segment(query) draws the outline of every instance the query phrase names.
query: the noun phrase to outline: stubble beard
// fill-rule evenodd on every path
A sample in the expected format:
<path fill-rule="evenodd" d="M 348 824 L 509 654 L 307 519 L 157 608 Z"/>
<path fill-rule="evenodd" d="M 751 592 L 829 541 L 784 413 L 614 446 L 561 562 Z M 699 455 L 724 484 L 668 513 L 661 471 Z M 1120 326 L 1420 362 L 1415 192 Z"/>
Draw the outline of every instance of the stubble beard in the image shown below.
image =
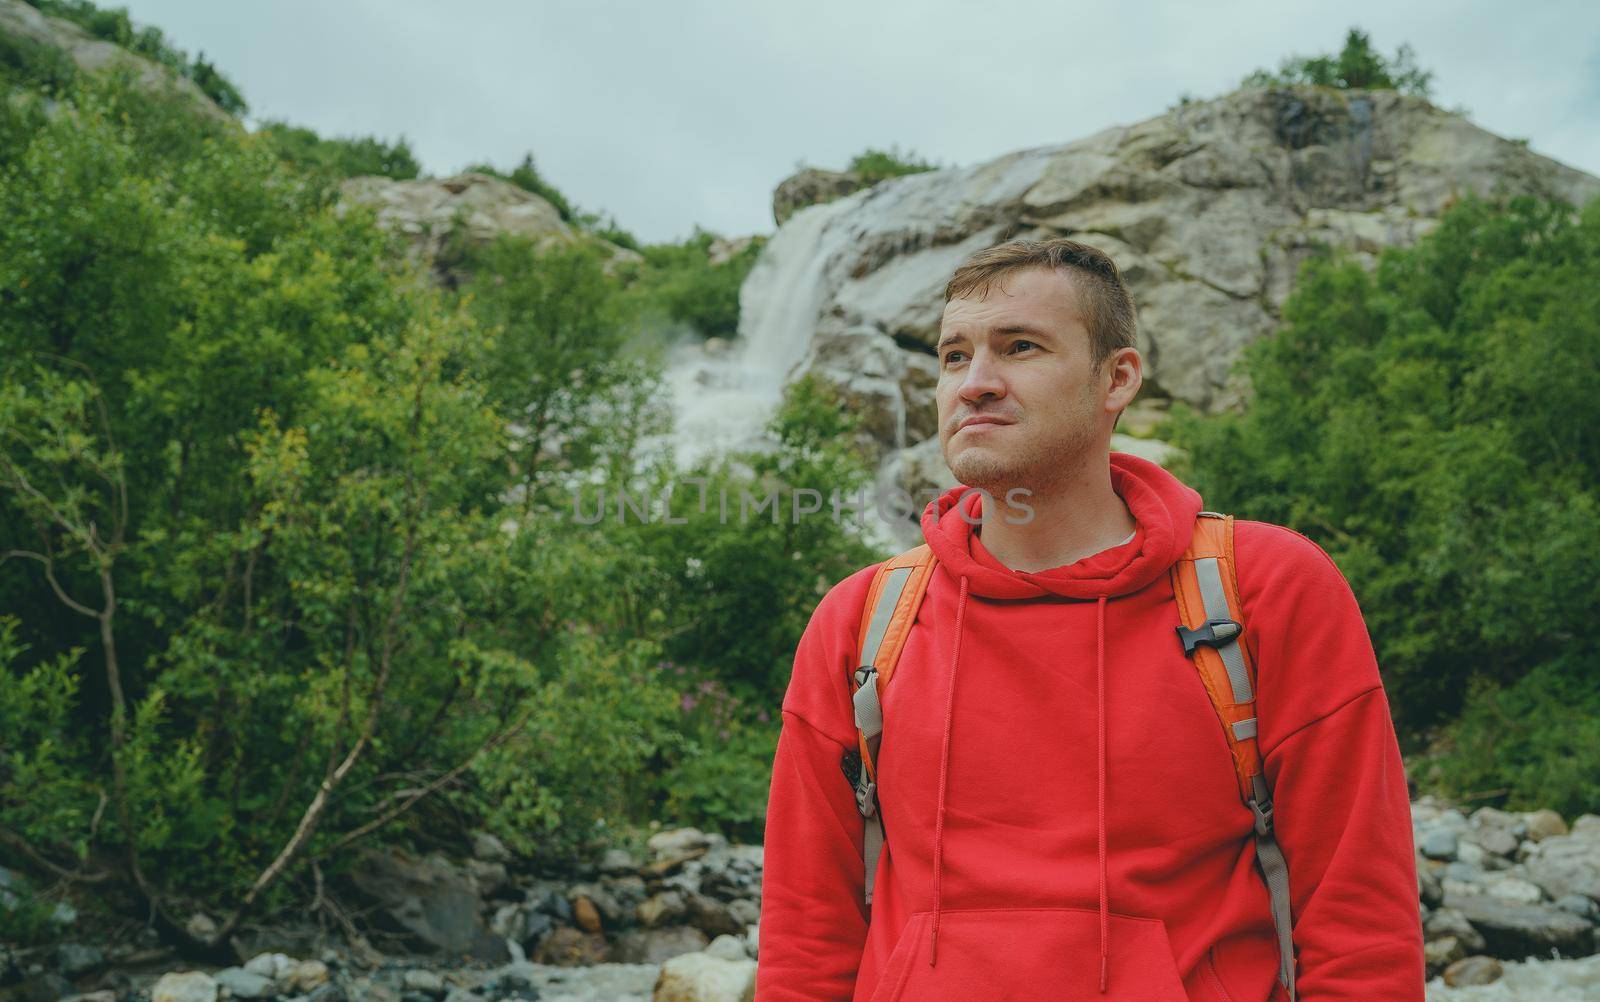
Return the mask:
<path fill-rule="evenodd" d="M 1048 494 L 1057 486 L 1070 480 L 1098 445 L 1093 419 L 1096 401 L 1092 383 L 1085 387 L 1072 420 L 1059 432 L 1043 439 L 1028 441 L 1012 452 L 1000 453 L 985 447 L 967 448 L 948 461 L 951 472 L 962 485 L 981 489 L 992 497 L 1003 500 L 1010 490 L 1024 488 L 1035 495 Z M 1025 416 L 1021 424 L 1024 428 L 1028 422 Z"/>

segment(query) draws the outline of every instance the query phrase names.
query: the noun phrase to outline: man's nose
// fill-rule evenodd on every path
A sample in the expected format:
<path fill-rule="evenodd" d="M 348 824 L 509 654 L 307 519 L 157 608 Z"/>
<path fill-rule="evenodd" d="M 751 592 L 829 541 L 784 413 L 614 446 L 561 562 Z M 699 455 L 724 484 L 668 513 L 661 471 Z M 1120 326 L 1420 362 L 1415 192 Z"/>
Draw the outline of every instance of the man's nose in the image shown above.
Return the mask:
<path fill-rule="evenodd" d="M 978 351 L 968 364 L 958 389 L 958 395 L 964 402 L 975 403 L 986 397 L 999 398 L 1005 396 L 1005 385 L 999 371 L 998 359 L 991 353 L 986 351 Z"/>

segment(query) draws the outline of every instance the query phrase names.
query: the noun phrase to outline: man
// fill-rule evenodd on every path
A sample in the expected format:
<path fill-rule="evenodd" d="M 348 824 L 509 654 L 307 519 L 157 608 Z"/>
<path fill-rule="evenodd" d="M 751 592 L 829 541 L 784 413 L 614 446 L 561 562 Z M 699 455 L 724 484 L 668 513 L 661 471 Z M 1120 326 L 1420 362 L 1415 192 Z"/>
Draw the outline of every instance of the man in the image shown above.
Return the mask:
<path fill-rule="evenodd" d="M 864 823 L 840 760 L 858 746 L 851 690 L 872 566 L 837 584 L 820 603 L 800 643 L 783 711 L 767 824 L 757 1002 L 1130 999 L 1251 1002 L 1287 998 L 1268 887 L 1257 864 L 1256 815 L 1242 802 L 1222 724 L 1182 643 L 1170 571 L 1191 543 L 1201 497 L 1156 465 L 1108 450 L 1114 422 L 1142 385 L 1133 305 L 1115 264 L 1097 249 L 1068 240 L 1006 243 L 973 256 L 949 281 L 939 341 L 938 419 L 944 457 L 962 486 L 929 505 L 921 524 L 936 564 L 883 701 L 876 798 L 886 841 L 866 903 Z M 1274 828 L 1286 864 L 1298 999 L 1422 1000 L 1422 944 L 1406 779 L 1371 644 L 1350 588 L 1320 548 L 1288 528 L 1237 521 L 1234 551 L 1243 640 L 1256 667 L 1257 748 L 1276 803 Z"/>

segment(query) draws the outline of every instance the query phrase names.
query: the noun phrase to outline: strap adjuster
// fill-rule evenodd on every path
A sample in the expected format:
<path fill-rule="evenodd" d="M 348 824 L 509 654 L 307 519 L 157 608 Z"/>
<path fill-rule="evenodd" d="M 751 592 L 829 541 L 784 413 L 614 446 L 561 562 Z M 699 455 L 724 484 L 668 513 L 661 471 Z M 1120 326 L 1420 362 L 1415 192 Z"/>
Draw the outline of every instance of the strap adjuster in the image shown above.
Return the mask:
<path fill-rule="evenodd" d="M 1218 649 L 1237 640 L 1243 633 L 1243 625 L 1233 619 L 1209 619 L 1198 628 L 1192 630 L 1180 624 L 1176 629 L 1186 655 L 1192 655 L 1197 646 L 1203 645 Z"/>
<path fill-rule="evenodd" d="M 1260 836 L 1272 835 L 1274 807 L 1270 799 L 1265 801 L 1264 805 L 1253 799 L 1248 802 L 1255 819 L 1255 832 Z"/>
<path fill-rule="evenodd" d="M 870 818 L 877 812 L 876 783 L 866 779 L 860 755 L 857 751 L 847 751 L 842 756 L 840 761 L 841 769 L 855 792 L 855 798 L 858 811 L 864 818 Z"/>

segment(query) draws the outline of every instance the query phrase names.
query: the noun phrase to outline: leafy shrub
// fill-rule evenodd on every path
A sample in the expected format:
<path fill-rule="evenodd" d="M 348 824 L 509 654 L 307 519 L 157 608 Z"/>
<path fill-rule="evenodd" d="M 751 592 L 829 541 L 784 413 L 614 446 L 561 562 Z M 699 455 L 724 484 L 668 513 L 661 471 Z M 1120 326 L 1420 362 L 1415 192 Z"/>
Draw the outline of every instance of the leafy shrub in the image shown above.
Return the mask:
<path fill-rule="evenodd" d="M 1414 50 L 1402 43 L 1393 57 L 1385 57 L 1373 48 L 1369 34 L 1353 26 L 1347 34 L 1344 46 L 1336 55 L 1298 56 L 1285 57 L 1277 71 L 1258 69 L 1243 79 L 1243 87 L 1262 87 L 1303 84 L 1346 89 L 1389 89 L 1421 97 L 1429 97 L 1433 73 L 1416 66 Z"/>
<path fill-rule="evenodd" d="M 848 171 L 858 174 L 866 184 L 870 185 L 894 177 L 937 170 L 937 165 L 920 157 L 911 151 L 901 152 L 898 147 L 892 146 L 887 150 L 869 148 L 853 157 L 847 167 Z"/>
<path fill-rule="evenodd" d="M 1461 717 L 1446 728 L 1432 754 L 1415 762 L 1412 769 L 1418 780 L 1456 798 L 1478 802 L 1488 801 L 1511 810 L 1554 809 L 1568 817 L 1594 811 L 1600 803 L 1600 694 L 1595 686 L 1592 667 L 1542 665 L 1510 685 L 1496 686 L 1480 678 L 1472 683 Z"/>
<path fill-rule="evenodd" d="M 702 337 L 734 338 L 738 334 L 740 291 L 765 242 L 756 237 L 725 261 L 711 263 L 710 249 L 721 238 L 716 234 L 696 228 L 692 236 L 682 242 L 650 245 L 644 248 L 644 267 L 633 272 L 634 280 L 628 295 L 638 311 L 646 317 L 689 326 Z"/>
<path fill-rule="evenodd" d="M 397 180 L 409 180 L 419 176 L 421 168 L 404 136 L 392 142 L 372 137 L 351 137 L 325 138 L 308 128 L 293 126 L 283 121 L 268 121 L 261 124 L 256 132 L 280 157 L 300 170 L 323 172 L 336 179 L 367 175 L 385 176 Z"/>
<path fill-rule="evenodd" d="M 576 209 L 562 193 L 541 174 L 536 165 L 532 154 L 527 152 L 517 166 L 506 172 L 486 163 L 475 164 L 465 169 L 500 178 L 544 199 L 554 206 L 564 221 L 574 222 L 578 214 Z"/>
<path fill-rule="evenodd" d="M 1413 248 L 1386 251 L 1374 275 L 1339 256 L 1309 262 L 1283 312 L 1283 328 L 1245 353 L 1253 395 L 1244 413 L 1207 418 L 1181 414 L 1170 431 L 1191 454 L 1186 473 L 1214 507 L 1299 528 L 1325 546 L 1351 581 L 1373 637 L 1403 736 L 1420 743 L 1428 727 L 1454 719 L 1473 679 L 1508 688 L 1537 673 L 1548 690 L 1551 672 L 1594 682 L 1600 644 L 1590 626 L 1600 615 L 1600 567 L 1593 559 L 1594 527 L 1600 515 L 1600 339 L 1600 201 L 1575 214 L 1569 206 L 1522 197 L 1499 203 L 1469 197 L 1445 214 L 1438 229 Z"/>

